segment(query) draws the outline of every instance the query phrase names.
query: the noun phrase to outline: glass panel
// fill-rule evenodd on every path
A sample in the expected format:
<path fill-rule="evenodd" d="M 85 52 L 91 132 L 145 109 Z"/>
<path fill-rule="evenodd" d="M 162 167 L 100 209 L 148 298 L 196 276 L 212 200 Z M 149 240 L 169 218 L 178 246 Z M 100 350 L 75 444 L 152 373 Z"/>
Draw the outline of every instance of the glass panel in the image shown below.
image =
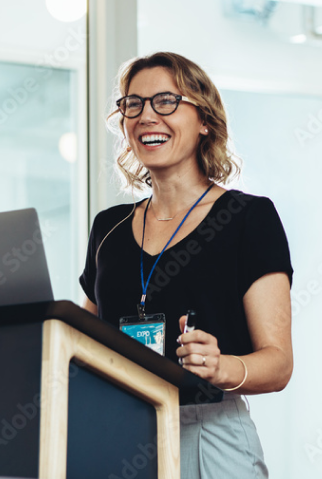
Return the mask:
<path fill-rule="evenodd" d="M 84 16 L 81 34 L 78 26 L 63 23 L 53 19 L 46 10 L 43 2 L 37 2 L 37 23 L 34 16 L 36 12 L 26 9 L 24 18 L 16 15 L 11 8 L 7 9 L 1 23 L 3 27 L 2 34 L 6 45 L 0 57 L 0 211 L 35 207 L 40 219 L 55 299 L 69 299 L 79 301 L 80 291 L 78 278 L 84 263 L 84 245 L 87 235 L 86 151 L 86 118 L 85 59 Z M 17 34 L 13 39 L 9 25 L 14 23 Z M 25 3 L 15 0 L 16 7 L 25 8 Z M 27 30 L 32 30 L 31 35 L 26 37 Z"/>

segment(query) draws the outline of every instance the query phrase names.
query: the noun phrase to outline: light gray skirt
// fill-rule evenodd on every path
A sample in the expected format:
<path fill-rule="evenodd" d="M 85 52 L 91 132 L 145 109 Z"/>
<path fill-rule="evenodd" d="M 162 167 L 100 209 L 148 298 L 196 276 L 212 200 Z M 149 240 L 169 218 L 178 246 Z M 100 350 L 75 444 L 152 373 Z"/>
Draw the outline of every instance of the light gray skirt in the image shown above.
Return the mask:
<path fill-rule="evenodd" d="M 180 407 L 181 465 L 181 479 L 268 479 L 268 471 L 264 461 L 263 452 L 255 426 L 250 417 L 249 412 L 243 399 L 238 394 L 226 393 L 222 402 L 213 404 L 186 405 Z"/>

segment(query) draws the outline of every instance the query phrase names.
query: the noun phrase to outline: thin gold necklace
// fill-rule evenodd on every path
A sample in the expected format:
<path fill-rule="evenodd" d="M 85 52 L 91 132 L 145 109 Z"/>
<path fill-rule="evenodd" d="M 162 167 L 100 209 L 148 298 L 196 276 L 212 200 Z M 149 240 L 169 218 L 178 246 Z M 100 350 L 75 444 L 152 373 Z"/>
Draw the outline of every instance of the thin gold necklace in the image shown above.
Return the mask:
<path fill-rule="evenodd" d="M 153 214 L 156 219 L 156 220 L 161 221 L 170 221 L 174 219 L 180 212 L 184 211 L 190 207 L 196 201 L 195 199 L 188 205 L 184 208 L 180 210 L 172 217 L 163 218 L 159 218 L 157 217 L 153 207 L 152 201 L 152 197 L 151 196 L 151 200 L 150 204 L 152 211 Z"/>
<path fill-rule="evenodd" d="M 155 220 L 162 221 L 170 221 L 174 219 L 179 213 L 181 210 L 174 215 L 173 217 L 163 218 L 158 218 L 155 213 L 152 203 L 152 202 L 150 203 L 151 209 L 152 210 L 154 217 L 157 219 Z"/>

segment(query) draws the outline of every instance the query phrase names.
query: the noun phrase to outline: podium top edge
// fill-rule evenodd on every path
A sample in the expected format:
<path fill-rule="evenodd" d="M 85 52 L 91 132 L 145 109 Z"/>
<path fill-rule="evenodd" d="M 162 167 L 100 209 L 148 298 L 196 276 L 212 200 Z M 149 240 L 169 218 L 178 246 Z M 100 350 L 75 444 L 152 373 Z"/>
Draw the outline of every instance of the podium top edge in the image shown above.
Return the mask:
<path fill-rule="evenodd" d="M 61 301 L 49 301 L 0 307 L 0 328 L 9 326 L 39 323 L 52 319 L 60 320 L 120 354 L 179 388 L 180 405 L 202 403 L 221 402 L 223 395 L 223 391 L 181 367 L 169 359 L 158 354 L 106 322 L 70 301 L 63 300 Z"/>

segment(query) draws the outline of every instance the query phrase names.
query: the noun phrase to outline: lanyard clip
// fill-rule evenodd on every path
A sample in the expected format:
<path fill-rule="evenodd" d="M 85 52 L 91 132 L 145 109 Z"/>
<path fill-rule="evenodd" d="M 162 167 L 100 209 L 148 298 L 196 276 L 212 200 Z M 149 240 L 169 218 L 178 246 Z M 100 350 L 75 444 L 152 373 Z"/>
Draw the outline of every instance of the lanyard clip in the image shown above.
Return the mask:
<path fill-rule="evenodd" d="M 145 318 L 145 303 L 146 295 L 142 295 L 141 300 L 141 301 L 137 306 L 138 315 L 141 320 L 144 320 Z"/>

